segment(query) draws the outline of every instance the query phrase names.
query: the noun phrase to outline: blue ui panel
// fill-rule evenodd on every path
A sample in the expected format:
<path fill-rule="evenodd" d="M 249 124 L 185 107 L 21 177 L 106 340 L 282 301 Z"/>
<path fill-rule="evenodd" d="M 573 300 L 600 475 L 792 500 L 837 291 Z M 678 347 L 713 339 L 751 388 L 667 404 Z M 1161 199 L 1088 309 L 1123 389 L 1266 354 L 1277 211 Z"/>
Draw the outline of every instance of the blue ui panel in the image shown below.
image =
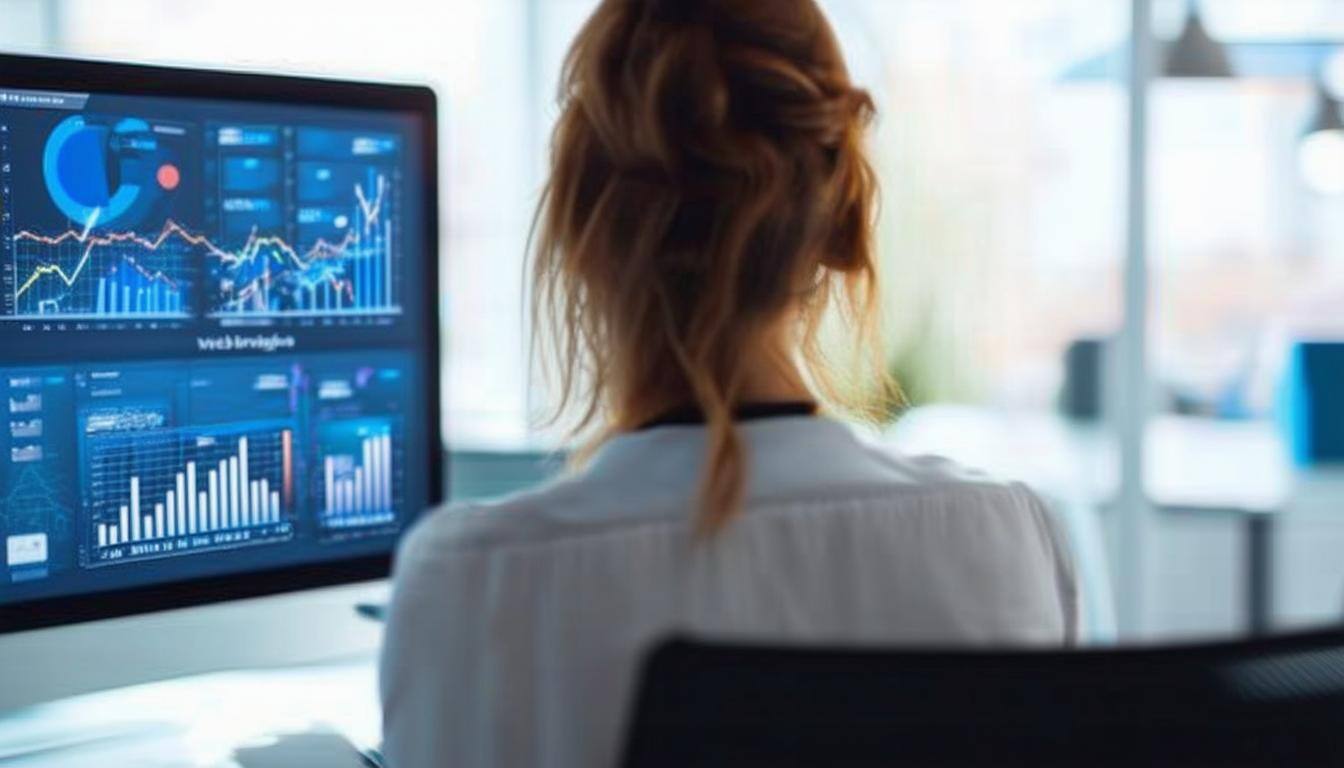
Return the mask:
<path fill-rule="evenodd" d="M 34 94 L 0 84 L 0 593 L 0 603 L 95 592 L 385 553 L 430 496 L 422 460 L 431 449 L 424 419 L 427 312 L 418 284 L 433 244 L 422 242 L 423 157 L 417 116 L 392 112 L 92 94 Z"/>

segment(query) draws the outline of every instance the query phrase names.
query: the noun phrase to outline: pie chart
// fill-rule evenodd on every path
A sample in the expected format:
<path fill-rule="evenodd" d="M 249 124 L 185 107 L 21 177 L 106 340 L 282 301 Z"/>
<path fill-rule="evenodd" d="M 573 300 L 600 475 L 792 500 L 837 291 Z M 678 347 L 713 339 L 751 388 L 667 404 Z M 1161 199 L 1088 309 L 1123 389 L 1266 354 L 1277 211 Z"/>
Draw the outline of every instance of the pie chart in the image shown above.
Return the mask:
<path fill-rule="evenodd" d="M 78 226 L 107 225 L 144 213 L 158 197 L 177 188 L 181 178 L 179 167 L 169 155 L 147 121 L 137 118 L 102 120 L 74 114 L 64 119 L 53 128 L 46 141 L 43 156 L 44 181 L 52 201 L 59 211 Z"/>

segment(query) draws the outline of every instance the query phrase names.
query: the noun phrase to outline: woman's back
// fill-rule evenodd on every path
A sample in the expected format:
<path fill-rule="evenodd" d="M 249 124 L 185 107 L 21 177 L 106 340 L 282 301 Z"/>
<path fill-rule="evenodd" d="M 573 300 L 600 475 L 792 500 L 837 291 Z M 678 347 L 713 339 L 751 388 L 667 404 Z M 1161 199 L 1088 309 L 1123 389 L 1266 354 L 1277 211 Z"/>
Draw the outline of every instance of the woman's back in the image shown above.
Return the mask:
<path fill-rule="evenodd" d="M 386 750 L 393 766 L 606 766 L 614 760 L 633 671 L 649 642 L 672 631 L 790 641 L 908 643 L 1067 643 L 1077 624 L 1072 574 L 1041 504 L 1024 489 L 970 477 L 948 464 L 892 457 L 865 447 L 842 425 L 810 415 L 779 417 L 782 404 L 812 414 L 819 400 L 854 415 L 891 414 L 894 407 L 880 337 L 878 262 L 874 241 L 876 182 L 863 140 L 874 102 L 851 81 L 834 35 L 815 0 L 601 0 L 566 57 L 548 182 L 536 222 L 532 316 L 563 415 L 571 405 L 577 433 L 601 449 L 585 472 L 499 504 L 438 511 L 413 531 L 400 553 L 382 670 Z M 649 426 L 681 413 L 702 418 L 702 426 Z M 776 417 L 737 423 L 753 405 L 770 404 Z"/>
<path fill-rule="evenodd" d="M 608 442 L 584 473 L 497 504 L 441 510 L 416 527 L 400 552 L 382 676 L 386 750 L 392 765 L 612 766 L 638 660 L 650 642 L 674 631 L 775 642 L 874 643 L 915 645 L 1062 644 L 1076 639 L 1078 611 L 1072 571 L 1057 530 L 1038 499 L 1025 489 L 972 475 L 942 460 L 900 458 L 866 445 L 839 423 L 813 416 L 754 420 L 740 426 L 751 471 L 742 513 L 729 528 L 708 542 L 695 535 L 696 483 L 704 459 L 705 430 L 694 426 L 666 426 L 625 435 Z"/>

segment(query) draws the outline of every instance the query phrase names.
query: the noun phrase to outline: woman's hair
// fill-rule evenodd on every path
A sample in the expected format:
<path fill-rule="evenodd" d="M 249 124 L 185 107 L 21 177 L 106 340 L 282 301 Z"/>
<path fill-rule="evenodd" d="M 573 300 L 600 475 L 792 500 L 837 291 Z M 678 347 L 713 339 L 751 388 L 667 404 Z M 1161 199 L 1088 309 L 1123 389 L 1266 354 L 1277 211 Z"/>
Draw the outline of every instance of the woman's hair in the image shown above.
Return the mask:
<path fill-rule="evenodd" d="M 876 330 L 876 266 L 872 241 L 877 187 L 861 141 L 875 110 L 869 95 L 851 84 L 837 41 L 815 0 L 603 0 L 576 38 L 565 62 L 560 90 L 561 112 L 553 136 L 550 176 L 537 214 L 533 268 L 533 329 L 560 391 L 556 418 L 578 403 L 576 433 L 600 429 L 590 447 L 619 432 L 636 428 L 672 408 L 697 407 L 706 419 L 708 440 L 697 527 L 702 534 L 719 530 L 741 507 L 747 467 L 732 411 L 741 398 L 746 353 L 772 342 L 791 310 L 802 309 L 795 360 L 814 389 L 832 404 L 855 411 L 875 391 L 888 395 Z M 821 317 L 836 297 L 857 350 L 872 352 L 863 387 L 833 375 L 818 340 Z"/>

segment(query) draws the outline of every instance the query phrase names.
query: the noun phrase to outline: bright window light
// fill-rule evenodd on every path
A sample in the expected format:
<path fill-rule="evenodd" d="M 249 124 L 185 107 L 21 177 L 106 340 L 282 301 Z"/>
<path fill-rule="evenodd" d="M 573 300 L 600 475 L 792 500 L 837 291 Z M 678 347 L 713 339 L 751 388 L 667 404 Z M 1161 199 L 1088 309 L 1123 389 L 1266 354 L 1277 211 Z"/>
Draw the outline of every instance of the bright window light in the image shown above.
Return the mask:
<path fill-rule="evenodd" d="M 1324 195 L 1335 195 L 1344 194 L 1344 130 L 1323 130 L 1311 134 L 1303 138 L 1298 150 L 1299 170 L 1306 185 L 1314 192 Z"/>

